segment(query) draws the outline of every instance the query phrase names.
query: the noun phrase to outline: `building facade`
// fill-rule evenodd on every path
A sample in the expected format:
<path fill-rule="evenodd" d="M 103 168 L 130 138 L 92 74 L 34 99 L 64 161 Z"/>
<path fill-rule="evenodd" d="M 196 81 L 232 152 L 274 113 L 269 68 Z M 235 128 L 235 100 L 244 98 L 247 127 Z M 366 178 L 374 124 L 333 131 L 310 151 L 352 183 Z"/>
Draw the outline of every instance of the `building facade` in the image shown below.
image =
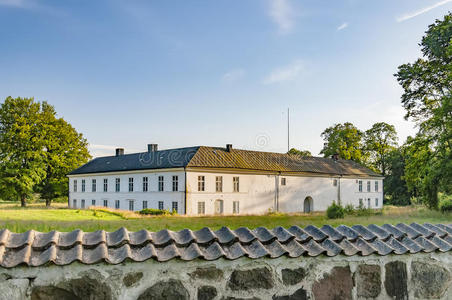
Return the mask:
<path fill-rule="evenodd" d="M 383 177 L 376 173 L 351 161 L 330 158 L 306 157 L 284 154 L 233 149 L 230 144 L 226 148 L 201 146 L 158 151 L 156 144 L 150 144 L 147 152 L 125 155 L 122 149 L 117 149 L 115 156 L 96 158 L 69 174 L 69 206 L 75 208 L 87 208 L 91 206 L 101 206 L 118 209 L 137 211 L 147 208 L 163 209 L 189 215 L 203 215 L 262 214 L 273 211 L 289 213 L 319 211 L 324 211 L 332 202 L 369 208 L 381 208 L 383 204 Z"/>

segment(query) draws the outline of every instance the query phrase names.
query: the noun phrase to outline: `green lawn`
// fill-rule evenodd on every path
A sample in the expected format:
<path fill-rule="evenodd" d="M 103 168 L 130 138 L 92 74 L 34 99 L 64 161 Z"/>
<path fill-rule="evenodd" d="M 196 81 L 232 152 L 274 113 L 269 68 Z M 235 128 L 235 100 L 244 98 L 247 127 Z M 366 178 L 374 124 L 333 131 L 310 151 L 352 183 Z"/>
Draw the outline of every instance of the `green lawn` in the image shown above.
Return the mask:
<path fill-rule="evenodd" d="M 144 229 L 155 231 L 163 229 L 180 230 L 186 228 L 197 230 L 205 227 L 209 227 L 215 230 L 225 226 L 235 229 L 241 227 L 255 228 L 261 226 L 272 228 L 279 226 L 288 227 L 295 225 L 303 227 L 311 224 L 317 226 L 328 224 L 335 226 L 342 224 L 349 225 L 360 224 L 367 225 L 372 223 L 380 225 L 386 223 L 396 224 L 401 222 L 408 223 L 416 222 L 421 223 L 452 223 L 452 214 L 444 214 L 437 211 L 432 211 L 422 207 L 385 207 L 382 214 L 367 216 L 348 216 L 343 219 L 333 220 L 327 219 L 323 213 L 288 215 L 242 216 L 230 216 L 216 217 L 212 216 L 198 217 L 171 216 L 155 217 L 144 217 L 128 212 L 96 210 L 81 210 L 65 209 L 63 204 L 57 204 L 50 209 L 38 204 L 32 205 L 24 209 L 15 204 L 0 203 L 0 228 L 6 228 L 15 232 L 22 232 L 32 229 L 44 232 L 53 230 L 68 231 L 79 229 L 86 231 L 93 231 L 101 229 L 113 231 L 121 227 L 125 227 L 132 231 Z"/>

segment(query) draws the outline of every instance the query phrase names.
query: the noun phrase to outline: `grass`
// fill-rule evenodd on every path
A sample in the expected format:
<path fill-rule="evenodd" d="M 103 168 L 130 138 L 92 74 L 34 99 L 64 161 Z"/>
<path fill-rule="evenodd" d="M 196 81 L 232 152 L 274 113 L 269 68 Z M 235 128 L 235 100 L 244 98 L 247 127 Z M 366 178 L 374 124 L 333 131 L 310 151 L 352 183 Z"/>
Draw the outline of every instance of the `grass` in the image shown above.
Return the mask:
<path fill-rule="evenodd" d="M 385 206 L 382 213 L 363 216 L 347 216 L 343 219 L 337 219 L 331 220 L 326 218 L 325 213 L 301 214 L 276 214 L 261 216 L 225 216 L 221 217 L 211 216 L 196 217 L 174 216 L 144 216 L 130 212 L 99 208 L 83 210 L 64 209 L 65 204 L 56 204 L 50 209 L 41 204 L 33 204 L 26 208 L 20 208 L 18 204 L 1 202 L 0 207 L 0 228 L 6 228 L 15 232 L 22 232 L 32 229 L 43 232 L 54 230 L 65 231 L 80 229 L 87 231 L 93 231 L 102 229 L 108 231 L 114 231 L 121 227 L 125 227 L 132 231 L 144 229 L 155 231 L 163 229 L 180 230 L 186 228 L 197 230 L 205 227 L 209 227 L 214 230 L 227 226 L 233 229 L 241 227 L 255 228 L 261 226 L 272 228 L 279 226 L 288 227 L 295 225 L 304 227 L 310 224 L 317 226 L 328 224 L 335 226 L 342 224 L 348 225 L 361 224 L 366 225 L 374 223 L 380 225 L 386 223 L 396 224 L 401 222 L 406 223 L 416 222 L 421 223 L 452 223 L 452 213 L 442 213 L 438 211 L 434 211 L 418 206 L 401 207 Z"/>

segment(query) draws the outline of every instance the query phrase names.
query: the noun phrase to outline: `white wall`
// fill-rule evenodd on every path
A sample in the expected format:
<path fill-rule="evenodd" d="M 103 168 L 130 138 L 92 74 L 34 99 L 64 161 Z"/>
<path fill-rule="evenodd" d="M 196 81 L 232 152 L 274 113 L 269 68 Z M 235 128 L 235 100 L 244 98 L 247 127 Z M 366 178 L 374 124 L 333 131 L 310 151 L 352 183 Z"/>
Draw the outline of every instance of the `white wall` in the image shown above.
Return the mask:
<path fill-rule="evenodd" d="M 172 201 L 178 202 L 178 214 L 185 214 L 184 191 L 185 193 L 185 174 L 183 169 L 167 171 L 161 169 L 157 172 L 150 171 L 144 172 L 140 171 L 130 172 L 104 173 L 105 174 L 69 175 L 69 205 L 74 208 L 74 199 L 77 199 L 76 208 L 81 208 L 81 200 L 85 199 L 85 209 L 92 205 L 92 199 L 96 200 L 96 206 L 103 206 L 103 200 L 108 200 L 108 207 L 115 208 L 115 200 L 120 200 L 120 209 L 129 210 L 129 200 L 134 200 L 134 210 L 137 211 L 143 209 L 143 201 L 148 201 L 148 208 L 158 208 L 158 201 L 164 201 L 164 209 L 172 210 Z M 172 176 L 178 176 L 178 192 L 172 192 Z M 158 176 L 164 176 L 164 192 L 158 191 Z M 143 192 L 143 183 L 142 178 L 148 176 L 148 192 Z M 134 177 L 134 191 L 129 193 L 129 177 Z M 115 179 L 120 177 L 120 192 L 115 192 Z M 103 192 L 103 180 L 108 178 L 108 192 Z M 96 179 L 97 191 L 92 193 L 92 179 Z M 82 192 L 82 180 L 85 179 L 86 185 L 85 192 Z M 74 180 L 77 180 L 77 192 L 74 192 Z"/>
<path fill-rule="evenodd" d="M 351 204 L 358 207 L 360 197 L 367 208 L 367 199 L 371 199 L 369 208 L 382 208 L 383 184 L 381 179 L 359 179 L 363 181 L 363 192 L 359 192 L 357 178 L 321 177 L 316 177 L 285 175 L 272 175 L 217 173 L 198 171 L 188 171 L 187 176 L 187 214 L 198 215 L 198 202 L 205 202 L 205 214 L 214 214 L 215 200 L 223 200 L 224 206 L 224 214 L 233 214 L 233 201 L 240 201 L 240 214 L 261 214 L 276 210 L 276 197 L 278 197 L 279 211 L 288 213 L 303 212 L 305 199 L 310 196 L 313 200 L 311 210 L 316 211 L 325 211 L 333 201 L 338 201 L 339 185 L 342 205 Z M 215 190 L 216 176 L 223 176 L 223 192 L 218 194 Z M 240 180 L 240 193 L 233 192 L 233 176 L 238 176 Z M 198 176 L 205 176 L 205 191 L 198 191 Z M 371 181 L 371 192 L 367 192 L 367 180 Z M 281 185 L 281 178 L 286 178 L 286 186 Z M 375 192 L 375 181 L 378 181 L 378 192 Z M 338 185 L 334 186 L 334 179 L 338 179 Z M 378 198 L 378 206 L 375 206 L 375 198 Z M 277 194 L 276 188 L 279 190 Z"/>

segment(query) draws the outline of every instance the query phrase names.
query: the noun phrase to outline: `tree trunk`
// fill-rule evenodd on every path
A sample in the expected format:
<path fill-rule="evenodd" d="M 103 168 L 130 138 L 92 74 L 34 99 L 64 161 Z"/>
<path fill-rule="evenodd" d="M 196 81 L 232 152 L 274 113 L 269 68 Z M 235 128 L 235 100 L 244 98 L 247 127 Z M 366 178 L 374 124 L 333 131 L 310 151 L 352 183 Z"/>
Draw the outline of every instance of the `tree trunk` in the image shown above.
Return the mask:
<path fill-rule="evenodd" d="M 46 199 L 46 207 L 50 207 L 51 205 L 51 199 Z"/>
<path fill-rule="evenodd" d="M 26 207 L 26 198 L 23 194 L 21 197 L 21 207 Z"/>

